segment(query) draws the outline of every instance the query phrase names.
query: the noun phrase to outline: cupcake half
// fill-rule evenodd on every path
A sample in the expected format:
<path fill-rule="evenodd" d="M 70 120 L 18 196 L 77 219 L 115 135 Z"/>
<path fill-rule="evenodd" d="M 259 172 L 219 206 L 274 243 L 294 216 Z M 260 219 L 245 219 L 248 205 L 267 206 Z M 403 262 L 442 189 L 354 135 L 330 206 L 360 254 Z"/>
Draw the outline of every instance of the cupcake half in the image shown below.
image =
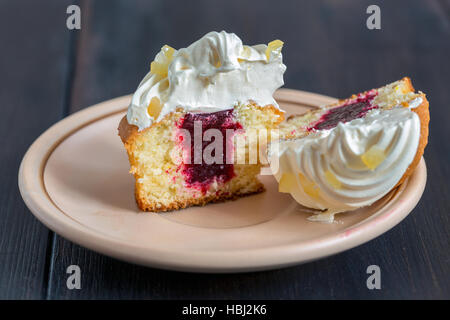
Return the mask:
<path fill-rule="evenodd" d="M 236 35 L 222 31 L 209 33 L 188 47 L 178 50 L 165 45 L 151 64 L 151 69 L 136 90 L 126 116 L 119 124 L 119 134 L 127 151 L 131 167 L 130 172 L 136 177 L 135 196 L 140 210 L 159 212 L 183 208 L 190 206 L 230 199 L 263 191 L 264 187 L 257 178 L 261 165 L 259 159 L 253 162 L 245 161 L 250 144 L 248 137 L 248 131 L 271 130 L 284 120 L 284 113 L 273 98 L 273 92 L 283 84 L 283 74 L 286 69 L 281 56 L 282 41 L 277 40 L 265 45 L 245 46 Z M 244 142 L 244 161 L 235 157 L 235 142 L 240 136 Z"/>
<path fill-rule="evenodd" d="M 280 126 L 281 136 L 279 143 L 271 143 L 268 150 L 272 171 L 279 182 L 279 191 L 290 193 L 299 204 L 319 211 L 309 219 L 331 222 L 336 213 L 347 211 L 370 205 L 404 182 L 412 173 L 418 164 L 426 146 L 428 137 L 429 105 L 425 95 L 421 91 L 416 94 L 409 78 L 403 79 L 380 88 L 367 91 L 305 114 L 291 117 Z"/>

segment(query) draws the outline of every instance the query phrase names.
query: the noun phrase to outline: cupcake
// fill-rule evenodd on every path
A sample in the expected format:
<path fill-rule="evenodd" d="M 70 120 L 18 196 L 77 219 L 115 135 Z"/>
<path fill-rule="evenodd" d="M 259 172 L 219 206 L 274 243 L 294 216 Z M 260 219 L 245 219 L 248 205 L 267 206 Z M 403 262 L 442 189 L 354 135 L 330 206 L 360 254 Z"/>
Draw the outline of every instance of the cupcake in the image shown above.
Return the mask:
<path fill-rule="evenodd" d="M 135 177 L 135 197 L 140 210 L 160 212 L 231 199 L 264 191 L 264 187 L 257 177 L 262 166 L 259 156 L 254 162 L 248 161 L 251 144 L 248 133 L 269 132 L 284 120 L 284 113 L 273 98 L 273 92 L 283 84 L 283 75 L 286 69 L 282 61 L 281 51 L 283 43 L 279 40 L 253 46 L 244 45 L 235 34 L 222 31 L 209 33 L 186 48 L 176 50 L 165 44 L 151 63 L 150 71 L 143 79 L 133 96 L 126 115 L 119 124 L 119 133 L 128 155 L 131 167 L 130 171 Z M 236 151 L 236 141 L 242 141 L 244 153 L 239 162 Z"/>

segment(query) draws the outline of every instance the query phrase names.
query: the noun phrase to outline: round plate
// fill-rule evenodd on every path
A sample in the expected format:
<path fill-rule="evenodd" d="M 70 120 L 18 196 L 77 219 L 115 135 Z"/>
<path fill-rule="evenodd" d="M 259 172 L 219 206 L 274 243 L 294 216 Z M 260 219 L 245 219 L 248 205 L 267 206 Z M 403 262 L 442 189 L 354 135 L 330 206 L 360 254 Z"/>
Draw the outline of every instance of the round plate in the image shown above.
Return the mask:
<path fill-rule="evenodd" d="M 238 272 L 277 268 L 306 262 L 340 252 L 364 243 L 387 231 L 405 218 L 418 202 L 423 192 L 426 180 L 426 168 L 423 159 L 411 177 L 402 186 L 371 206 L 351 212 L 337 215 L 335 224 L 327 224 L 307 221 L 310 213 L 300 206 L 287 194 L 277 192 L 277 184 L 272 176 L 261 176 L 267 192 L 232 201 L 159 214 L 139 212 L 134 200 L 134 178 L 128 173 L 129 165 L 125 150 L 117 134 L 117 128 L 120 118 L 124 115 L 131 96 L 125 96 L 90 107 L 67 117 L 50 128 L 33 143 L 22 161 L 19 174 L 19 186 L 24 201 L 35 216 L 49 228 L 69 240 L 101 253 L 138 264 L 167 269 L 200 272 Z M 276 99 L 288 114 L 301 113 L 308 109 L 335 101 L 333 98 L 295 90 L 283 89 L 276 92 Z"/>

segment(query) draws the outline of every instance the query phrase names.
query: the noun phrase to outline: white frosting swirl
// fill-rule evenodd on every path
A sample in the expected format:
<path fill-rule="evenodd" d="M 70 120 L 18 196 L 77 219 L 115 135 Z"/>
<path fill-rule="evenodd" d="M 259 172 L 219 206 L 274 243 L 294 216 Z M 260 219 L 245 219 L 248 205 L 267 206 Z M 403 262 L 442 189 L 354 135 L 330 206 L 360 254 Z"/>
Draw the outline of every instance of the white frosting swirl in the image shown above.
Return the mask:
<path fill-rule="evenodd" d="M 373 110 L 368 113 L 365 118 L 355 119 L 346 123 L 340 123 L 335 127 L 329 130 L 322 130 L 311 134 L 301 139 L 280 142 L 279 148 L 273 147 L 269 152 L 272 170 L 279 182 L 284 173 L 292 176 L 293 185 L 289 191 L 296 201 L 305 206 L 322 210 L 327 209 L 328 221 L 333 220 L 333 214 L 354 209 L 372 204 L 390 191 L 399 181 L 415 157 L 420 137 L 420 120 L 416 113 L 407 108 L 397 107 L 390 110 Z M 370 168 L 363 160 L 363 155 L 373 147 L 377 150 L 375 156 L 383 156 L 374 167 Z M 279 162 L 274 161 L 274 157 L 278 157 Z M 279 163 L 279 171 L 275 166 Z"/>
<path fill-rule="evenodd" d="M 266 53 L 267 45 L 244 46 L 241 41 L 235 34 L 223 32 L 211 32 L 189 46 L 174 52 L 173 58 L 168 67 L 167 77 L 156 74 L 148 73 L 140 84 L 133 97 L 127 113 L 127 119 L 129 123 L 138 126 L 140 130 L 150 126 L 153 122 L 158 121 L 178 107 L 182 107 L 187 111 L 197 111 L 212 112 L 220 110 L 230 109 L 238 103 L 245 103 L 251 99 L 262 106 L 270 104 L 279 107 L 273 97 L 274 91 L 284 84 L 283 77 L 286 67 L 282 61 L 281 50 L 272 50 L 267 58 Z M 149 115 L 147 109 L 153 97 L 158 98 L 162 105 L 162 109 L 155 118 Z M 163 62 L 165 53 L 161 52 L 154 59 L 158 62 Z"/>

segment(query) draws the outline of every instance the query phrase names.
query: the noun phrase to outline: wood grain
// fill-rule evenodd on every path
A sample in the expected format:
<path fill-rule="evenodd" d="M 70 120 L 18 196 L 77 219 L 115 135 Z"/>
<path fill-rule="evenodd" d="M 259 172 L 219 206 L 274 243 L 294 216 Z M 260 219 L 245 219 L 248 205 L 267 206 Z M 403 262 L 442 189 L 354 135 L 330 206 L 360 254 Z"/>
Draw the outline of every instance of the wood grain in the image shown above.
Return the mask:
<path fill-rule="evenodd" d="M 66 85 L 69 68 L 69 47 L 70 35 L 65 28 L 65 12 L 68 1 L 61 1 L 57 4 L 43 2 L 38 4 L 34 1 L 10 1 L 1 3 L 0 16 L 0 39 L 2 43 L 0 53 L 0 96 L 2 103 L 1 109 L 0 144 L 3 148 L 0 152 L 0 174 L 1 178 L 0 191 L 0 299 L 36 299 L 46 297 L 51 249 L 48 240 L 52 233 L 34 218 L 21 200 L 17 184 L 17 176 L 20 162 L 29 145 L 46 129 L 61 118 L 63 114 L 63 107 L 66 94 Z"/>
<path fill-rule="evenodd" d="M 21 115 L 19 108 L 6 109 L 8 118 L 14 120 L 1 127 L 4 145 L 12 151 L 0 154 L 7 164 L 0 169 L 6 178 L 1 195 L 2 211 L 0 252 L 13 252 L 0 267 L 0 297 L 37 297 L 45 290 L 49 299 L 143 298 L 148 299 L 182 298 L 357 299 L 450 298 L 450 243 L 449 212 L 450 146 L 447 141 L 450 134 L 448 102 L 450 98 L 447 82 L 450 74 L 450 16 L 448 1 L 384 1 L 379 4 L 382 11 L 382 29 L 371 31 L 365 27 L 367 6 L 373 1 L 278 1 L 259 0 L 257 4 L 235 0 L 222 3 L 205 0 L 193 2 L 169 1 L 82 1 L 82 30 L 77 35 L 76 47 L 72 53 L 76 56 L 73 83 L 64 79 L 71 54 L 51 47 L 68 40 L 67 33 L 59 28 L 32 31 L 16 25 L 13 34 L 33 32 L 34 45 L 18 42 L 23 48 L 34 47 L 45 40 L 49 50 L 37 53 L 35 60 L 52 54 L 52 63 L 30 66 L 33 72 L 19 64 L 9 65 L 2 60 L 4 70 L 28 75 L 31 87 L 45 68 L 50 84 L 43 82 L 30 94 L 23 95 L 23 83 L 17 78 L 17 91 L 8 93 L 7 104 L 21 101 L 20 106 L 32 114 L 26 126 L 19 122 Z M 431 110 L 430 142 L 425 152 L 429 175 L 426 190 L 418 206 L 402 223 L 382 236 L 362 246 L 329 258 L 292 268 L 266 272 L 231 275 L 207 275 L 170 272 L 135 266 L 92 252 L 55 235 L 52 256 L 45 262 L 46 230 L 29 216 L 16 191 L 10 188 L 15 178 L 10 173 L 35 135 L 60 116 L 64 87 L 71 87 L 69 109 L 73 112 L 103 100 L 133 92 L 149 67 L 149 62 L 163 44 L 184 47 L 208 31 L 223 29 L 237 33 L 247 44 L 260 43 L 279 38 L 285 41 L 284 60 L 288 67 L 285 77 L 286 87 L 341 97 L 408 76 L 412 78 L 415 87 L 427 93 Z M 382 275 L 382 290 L 371 291 L 366 288 L 366 267 L 372 264 L 380 265 Z M 82 271 L 82 290 L 66 289 L 66 268 L 71 264 L 78 264 Z M 12 145 L 4 135 L 12 132 L 21 143 Z M 46 263 L 51 266 L 48 284 L 43 283 Z M 3 51 L 2 57 L 11 57 L 16 50 L 10 49 L 7 56 Z M 48 24 L 58 24 L 56 13 Z M 27 105 L 37 101 L 40 107 L 32 108 Z M 2 37 L 12 36 L 2 28 Z"/>

